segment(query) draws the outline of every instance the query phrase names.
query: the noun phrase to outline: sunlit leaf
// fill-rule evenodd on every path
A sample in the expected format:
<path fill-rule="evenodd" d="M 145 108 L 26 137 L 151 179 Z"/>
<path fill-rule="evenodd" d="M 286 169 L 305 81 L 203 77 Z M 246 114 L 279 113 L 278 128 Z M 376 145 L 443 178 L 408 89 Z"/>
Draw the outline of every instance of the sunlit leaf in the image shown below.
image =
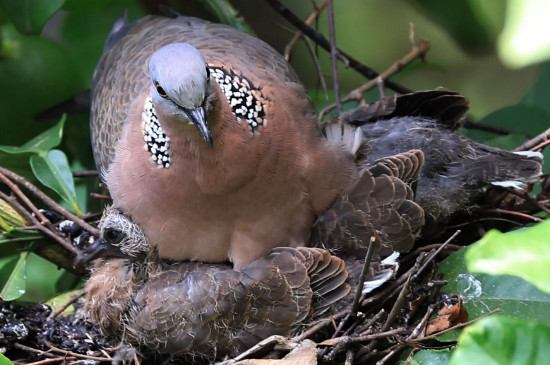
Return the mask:
<path fill-rule="evenodd" d="M 469 271 L 491 274 L 505 274 L 518 276 L 529 282 L 550 295 L 550 221 L 545 221 L 531 228 L 507 233 L 501 233 L 496 230 L 491 230 L 479 241 L 470 247 L 465 257 Z"/>
<path fill-rule="evenodd" d="M 533 321 L 527 321 L 496 315 L 481 320 L 465 329 L 459 339 L 458 346 L 451 358 L 450 365 L 477 364 L 489 365 L 518 364 L 532 365 L 547 364 L 550 358 L 550 327 Z"/>
<path fill-rule="evenodd" d="M 14 227 L 20 227 L 28 225 L 27 219 L 14 209 L 9 203 L 2 199 L 0 199 L 0 229 L 5 231 L 10 230 Z"/>

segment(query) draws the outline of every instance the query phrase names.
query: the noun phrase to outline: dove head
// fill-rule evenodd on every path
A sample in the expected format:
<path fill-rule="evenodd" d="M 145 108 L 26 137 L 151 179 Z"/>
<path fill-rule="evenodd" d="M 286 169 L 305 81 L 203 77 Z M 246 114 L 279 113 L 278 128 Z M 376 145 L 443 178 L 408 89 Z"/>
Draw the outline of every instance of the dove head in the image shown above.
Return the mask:
<path fill-rule="evenodd" d="M 79 254 L 76 260 L 76 265 L 81 266 L 101 257 L 114 257 L 127 259 L 131 261 L 141 261 L 153 250 L 148 244 L 144 231 L 128 217 L 116 208 L 108 207 L 105 211 L 99 224 L 100 234 L 99 238 Z"/>
<path fill-rule="evenodd" d="M 209 69 L 203 57 L 197 49 L 187 43 L 173 43 L 158 49 L 152 56 L 149 62 L 149 69 L 152 85 L 151 92 L 154 104 L 159 114 L 159 118 L 162 123 L 163 113 L 167 113 L 179 119 L 183 122 L 194 124 L 209 146 L 213 145 L 212 137 L 208 127 L 206 115 L 207 101 L 211 86 Z"/>

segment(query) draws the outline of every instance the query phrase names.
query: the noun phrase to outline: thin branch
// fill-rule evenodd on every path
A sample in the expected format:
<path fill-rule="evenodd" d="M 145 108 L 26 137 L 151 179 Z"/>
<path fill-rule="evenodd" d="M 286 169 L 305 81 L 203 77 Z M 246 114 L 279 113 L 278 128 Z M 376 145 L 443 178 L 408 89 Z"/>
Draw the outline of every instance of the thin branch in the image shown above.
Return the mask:
<path fill-rule="evenodd" d="M 66 217 L 75 223 L 95 236 L 99 235 L 99 230 L 86 222 L 79 217 L 67 210 L 62 207 L 56 202 L 41 191 L 35 186 L 27 180 L 21 176 L 7 169 L 0 167 L 0 173 L 5 175 L 18 184 L 24 187 L 34 195 L 41 200 L 53 210 L 62 215 Z"/>
<path fill-rule="evenodd" d="M 483 209 L 479 211 L 486 212 L 492 212 L 502 214 L 506 214 L 524 218 L 535 222 L 543 222 L 544 220 L 540 218 L 524 213 L 514 211 L 506 210 L 498 208 L 493 208 L 495 209 Z"/>
<path fill-rule="evenodd" d="M 371 262 L 374 251 L 375 241 L 376 239 L 373 235 L 370 240 L 369 244 L 365 258 L 365 261 L 360 274 L 359 279 L 357 290 L 354 299 L 351 312 L 350 314 L 353 316 L 358 312 L 359 302 L 361 297 L 365 279 Z"/>
<path fill-rule="evenodd" d="M 17 185 L 12 182 L 3 172 L 0 168 L 0 180 L 2 180 L 24 203 L 36 216 L 40 220 L 39 224 L 44 225 L 50 223 L 49 221 L 20 189 Z"/>
<path fill-rule="evenodd" d="M 321 87 L 323 90 L 325 101 L 327 104 L 329 101 L 328 91 L 327 87 L 322 70 L 317 57 L 309 39 L 305 37 L 303 39 L 306 46 L 312 57 L 313 62 L 318 75 L 319 82 L 321 83 Z"/>
<path fill-rule="evenodd" d="M 14 196 L 9 196 L 4 193 L 0 191 L 0 197 L 10 203 L 11 206 L 21 214 L 25 216 L 28 220 L 34 224 L 36 229 L 53 239 L 57 242 L 64 248 L 70 252 L 76 255 L 79 251 L 71 244 L 51 230 L 46 227 L 39 222 L 38 219 L 28 212 L 17 200 Z"/>
<path fill-rule="evenodd" d="M 462 232 L 458 229 L 454 234 L 445 241 L 438 249 L 434 251 L 434 253 L 429 256 L 426 260 L 426 261 L 420 268 L 413 276 L 412 278 L 415 279 L 418 277 L 431 261 L 457 236 Z"/>
<path fill-rule="evenodd" d="M 288 63 L 290 59 L 290 53 L 292 49 L 300 38 L 303 38 L 303 32 L 298 30 L 295 34 L 291 40 L 285 47 L 284 52 L 284 57 Z M 310 25 L 319 15 L 326 6 L 327 6 L 328 0 L 324 0 L 319 6 L 315 7 L 314 11 L 310 15 L 306 20 L 304 24 Z"/>
<path fill-rule="evenodd" d="M 337 51 L 336 44 L 335 27 L 333 5 L 333 0 L 329 0 L 328 5 L 328 17 L 329 27 L 330 49 L 330 55 L 332 70 L 333 85 L 338 115 L 340 116 L 342 112 L 342 104 L 340 98 L 340 92 L 338 74 L 338 70 Z"/>
<path fill-rule="evenodd" d="M 86 294 L 86 289 L 81 289 L 79 292 L 71 296 L 68 301 L 61 306 L 54 312 L 51 313 L 53 314 L 50 314 L 49 318 L 54 318 L 61 314 L 68 307 L 72 304 L 73 304 Z"/>
<path fill-rule="evenodd" d="M 541 133 L 535 137 L 525 142 L 519 146 L 514 149 L 514 151 L 539 150 L 538 145 L 539 145 L 550 140 L 550 128 L 548 128 L 548 129 Z"/>
<path fill-rule="evenodd" d="M 306 24 L 278 0 L 265 0 L 269 5 L 297 28 L 310 38 L 317 44 L 330 53 L 331 46 L 329 41 L 320 33 Z M 348 66 L 370 79 L 374 79 L 378 77 L 378 73 L 337 48 L 339 59 L 343 61 Z M 409 93 L 413 91 L 390 80 L 384 80 L 385 86 L 399 93 Z"/>
<path fill-rule="evenodd" d="M 386 80 L 412 62 L 416 59 L 424 57 L 430 48 L 430 42 L 422 40 L 416 43 L 410 51 L 402 58 L 394 63 L 376 78 L 365 83 L 358 88 L 351 91 L 347 96 L 342 99 L 342 103 L 346 103 L 352 101 L 362 102 L 364 100 L 364 96 L 367 91 L 379 85 L 381 77 L 384 82 Z M 337 106 L 333 104 L 324 108 L 319 115 L 319 120 L 321 120 L 325 115 Z"/>

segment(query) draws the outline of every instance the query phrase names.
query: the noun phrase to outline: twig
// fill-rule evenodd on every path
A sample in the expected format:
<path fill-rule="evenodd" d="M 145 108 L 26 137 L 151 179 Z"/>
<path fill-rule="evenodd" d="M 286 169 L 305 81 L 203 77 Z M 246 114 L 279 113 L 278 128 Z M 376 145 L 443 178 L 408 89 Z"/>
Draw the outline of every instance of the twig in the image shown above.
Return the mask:
<path fill-rule="evenodd" d="M 410 340 L 406 341 L 406 343 L 413 343 L 434 339 L 444 333 L 457 329 L 465 327 L 482 319 L 490 315 L 503 311 L 499 308 L 496 309 L 491 311 L 479 317 L 464 323 L 460 323 L 454 326 L 425 337 L 420 337 Z"/>
<path fill-rule="evenodd" d="M 101 361 L 109 361 L 113 360 L 109 358 L 90 355 L 79 354 L 71 351 L 61 349 L 56 347 L 47 341 L 45 339 L 43 343 L 53 351 L 67 355 L 74 356 L 78 358 L 88 359 L 92 360 Z"/>
<path fill-rule="evenodd" d="M 410 340 L 416 338 L 420 335 L 421 331 L 424 334 L 425 329 L 428 322 L 434 310 L 433 306 L 431 305 L 430 305 L 427 310 L 423 318 L 422 319 L 414 329 L 410 335 L 406 340 Z"/>
<path fill-rule="evenodd" d="M 489 125 L 484 124 L 470 121 L 471 120 L 465 119 L 461 122 L 463 128 L 479 130 L 495 134 L 504 135 L 508 135 L 516 133 L 514 131 Z"/>
<path fill-rule="evenodd" d="M 504 189 L 510 194 L 514 195 L 521 198 L 534 204 L 543 211 L 548 214 L 550 214 L 550 209 L 543 204 L 539 201 L 531 197 L 525 192 L 520 192 L 514 189 L 507 187 L 501 187 Z"/>
<path fill-rule="evenodd" d="M 88 231 L 93 235 L 97 236 L 99 234 L 99 230 L 86 222 L 79 217 L 67 210 L 62 207 L 27 180 L 21 176 L 13 172 L 2 167 L 0 167 L 0 173 L 5 175 L 20 185 L 21 185 L 46 204 L 53 210 L 62 215 L 66 217 L 80 226 L 84 229 Z"/>
<path fill-rule="evenodd" d="M 39 224 L 44 225 L 51 222 L 49 221 L 28 198 L 19 188 L 16 184 L 15 184 L 3 173 L 3 169 L 0 168 L 0 179 L 13 191 L 36 216 L 40 220 Z"/>
<path fill-rule="evenodd" d="M 493 208 L 495 209 L 483 209 L 479 211 L 488 212 L 492 212 L 501 214 L 505 214 L 512 215 L 520 217 L 531 220 L 535 222 L 543 222 L 544 220 L 540 218 L 524 213 L 514 211 L 506 210 L 498 208 Z"/>
<path fill-rule="evenodd" d="M 407 329 L 403 327 L 395 329 L 386 331 L 385 330 L 374 334 L 361 336 L 345 336 L 327 340 L 320 343 L 318 345 L 334 346 L 344 342 L 349 344 L 356 343 L 360 343 L 382 338 L 388 337 L 393 335 L 401 333 Z"/>
<path fill-rule="evenodd" d="M 56 355 L 54 355 L 46 351 L 41 350 L 30 347 L 24 345 L 19 343 L 15 343 L 13 346 L 16 348 L 17 348 L 24 351 L 36 353 L 40 356 L 51 357 L 56 357 Z"/>
<path fill-rule="evenodd" d="M 305 331 L 301 334 L 290 339 L 295 342 L 300 342 L 305 339 L 311 336 L 318 331 L 328 325 L 332 323 L 334 319 L 338 319 L 345 316 L 349 313 L 347 309 L 341 311 L 336 314 L 332 315 L 328 318 L 324 318 L 319 320 L 315 325 L 311 326 Z"/>
<path fill-rule="evenodd" d="M 99 175 L 99 174 L 97 170 L 85 170 L 81 171 L 75 171 L 72 173 L 73 177 L 95 177 Z"/>
<path fill-rule="evenodd" d="M 277 335 L 273 335 L 261 341 L 247 350 L 241 353 L 232 359 L 224 362 L 220 364 L 231 363 L 239 361 L 245 358 L 253 353 L 273 344 L 284 344 L 290 341 L 285 338 L 285 337 Z M 290 340 L 291 343 L 295 341 Z"/>
<path fill-rule="evenodd" d="M 306 24 L 278 0 L 265 0 L 269 5 L 297 28 L 310 38 L 317 44 L 327 51 L 330 51 L 330 43 L 324 36 Z M 344 61 L 347 65 L 361 74 L 370 79 L 375 79 L 378 75 L 378 73 L 372 69 L 361 63 L 341 50 L 337 49 L 339 58 Z M 399 93 L 409 93 L 413 91 L 390 80 L 384 80 L 385 86 Z"/>
<path fill-rule="evenodd" d="M 387 69 L 378 76 L 378 77 L 367 82 L 356 89 L 351 91 L 347 96 L 342 99 L 342 103 L 346 103 L 352 101 L 360 102 L 364 100 L 364 96 L 366 92 L 380 84 L 380 78 L 385 81 L 394 74 L 416 59 L 424 57 L 431 47 L 428 41 L 422 40 L 415 44 L 411 50 L 402 58 L 394 63 Z M 324 108 L 319 114 L 319 121 L 330 111 L 335 108 L 335 103 Z"/>
<path fill-rule="evenodd" d="M 325 99 L 325 102 L 328 103 L 329 101 L 328 91 L 325 79 L 320 65 L 317 57 L 309 39 L 305 37 L 304 38 L 304 42 L 306 46 L 312 57 L 313 62 L 318 75 L 319 82 L 321 83 L 321 87 L 323 91 Z"/>
<path fill-rule="evenodd" d="M 365 261 L 360 274 L 357 289 L 352 306 L 351 314 L 353 317 L 357 313 L 360 299 L 362 294 L 362 292 L 368 269 L 370 265 L 374 251 L 375 241 L 376 239 L 373 235 L 370 239 L 369 244 L 365 258 Z"/>
<path fill-rule="evenodd" d="M 411 278 L 416 279 L 422 272 L 433 259 L 457 236 L 462 232 L 458 230 L 450 237 L 432 254 L 427 258 L 425 262 L 420 268 Z"/>
<path fill-rule="evenodd" d="M 525 142 L 519 146 L 514 149 L 513 151 L 517 151 L 536 150 L 541 149 L 537 146 L 550 140 L 550 128 L 548 128 L 548 129 L 541 133 L 535 137 Z"/>
<path fill-rule="evenodd" d="M 71 296 L 68 301 L 61 306 L 54 312 L 51 313 L 53 314 L 50 314 L 49 318 L 54 318 L 61 314 L 65 309 L 82 297 L 86 294 L 86 290 L 82 288 L 79 292 Z"/>
<path fill-rule="evenodd" d="M 328 0 L 328 17 L 329 27 L 330 49 L 330 55 L 332 70 L 333 86 L 338 115 L 340 116 L 342 112 L 342 104 L 340 99 L 339 88 L 337 56 L 336 40 L 335 35 L 334 13 L 333 8 L 333 0 Z"/>
<path fill-rule="evenodd" d="M 29 365 L 40 365 L 56 363 L 66 363 L 66 361 L 72 361 L 77 359 L 76 357 L 72 356 L 69 357 L 65 356 L 59 356 L 57 357 L 43 360 L 35 362 L 29 363 L 26 364 Z"/>
<path fill-rule="evenodd" d="M 547 141 L 542 142 L 536 146 L 531 149 L 535 151 L 539 150 L 542 150 L 546 145 L 550 144 L 550 140 L 545 140 Z"/>
<path fill-rule="evenodd" d="M 388 330 L 395 320 L 401 309 L 403 305 L 407 295 L 409 287 L 411 277 L 409 276 L 406 281 L 401 290 L 384 324 L 380 330 L 384 331 Z"/>
<path fill-rule="evenodd" d="M 291 40 L 285 47 L 284 52 L 284 57 L 288 63 L 290 59 L 290 53 L 292 49 L 295 45 L 299 39 L 303 37 L 303 32 L 298 30 L 295 34 Z M 328 0 L 324 0 L 320 5 L 316 6 L 314 10 L 306 20 L 304 24 L 310 25 L 319 15 L 326 6 L 327 6 Z"/>
<path fill-rule="evenodd" d="M 0 191 L 0 197 L 10 203 L 11 206 L 21 214 L 25 216 L 29 221 L 33 223 L 35 228 L 56 241 L 64 248 L 75 255 L 79 252 L 74 246 L 58 235 L 55 232 L 41 224 L 36 217 L 29 213 L 17 200 L 14 196 L 9 196 L 4 193 Z"/>

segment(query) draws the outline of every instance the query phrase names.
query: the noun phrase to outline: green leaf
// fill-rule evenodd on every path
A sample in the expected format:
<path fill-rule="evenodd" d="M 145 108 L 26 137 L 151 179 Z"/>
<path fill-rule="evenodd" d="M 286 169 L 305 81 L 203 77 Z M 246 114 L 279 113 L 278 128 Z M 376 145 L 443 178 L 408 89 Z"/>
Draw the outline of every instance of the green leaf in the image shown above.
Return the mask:
<path fill-rule="evenodd" d="M 536 322 L 510 318 L 503 316 L 491 316 L 475 323 L 464 330 L 459 340 L 458 346 L 451 358 L 450 365 L 475 364 L 493 365 L 514 364 L 536 365 L 541 364 L 547 364 L 550 358 L 550 327 Z"/>
<path fill-rule="evenodd" d="M 255 36 L 255 33 L 251 27 L 233 6 L 229 1 L 225 0 L 200 0 L 200 1 L 206 9 L 208 11 L 213 14 L 218 21 L 232 26 L 242 31 Z"/>
<path fill-rule="evenodd" d="M 519 104 L 494 111 L 483 118 L 479 123 L 513 131 L 518 134 L 523 135 L 523 139 L 518 141 L 522 143 L 525 139 L 525 136 L 535 136 L 547 129 L 550 124 L 550 117 L 546 110 L 533 106 Z M 473 139 L 491 145 L 490 140 L 495 138 L 495 134 L 478 130 L 468 129 L 463 133 Z M 525 121 L 520 123 L 517 121 Z M 497 144 L 495 147 L 499 147 Z"/>
<path fill-rule="evenodd" d="M 2 354 L 0 352 L 0 365 L 14 365 L 13 362 L 12 362 L 6 357 Z"/>
<path fill-rule="evenodd" d="M 54 312 L 56 311 L 66 303 L 70 300 L 73 295 L 77 295 L 82 289 L 77 289 L 69 291 L 59 294 L 45 302 L 45 304 L 49 305 Z M 74 313 L 75 309 L 73 305 L 71 305 L 63 312 L 65 316 L 66 315 Z"/>
<path fill-rule="evenodd" d="M 459 44 L 465 49 L 470 52 L 481 52 L 491 50 L 493 46 L 492 34 L 486 21 L 480 15 L 479 2 L 474 0 L 466 1 L 467 0 L 446 2 L 437 0 L 416 0 L 415 3 L 421 5 L 424 11 L 443 27 L 446 31 L 450 33 Z M 504 6 L 496 4 L 500 9 L 494 9 L 499 10 Z M 468 27 L 463 25 L 468 23 Z"/>
<path fill-rule="evenodd" d="M 24 34 L 32 34 L 37 35 L 41 32 L 42 28 L 46 22 L 63 4 L 66 0 L 20 0 L 16 1 L 12 0 L 0 0 L 0 6 L 16 27 L 18 31 Z"/>
<path fill-rule="evenodd" d="M 26 218 L 17 212 L 6 200 L 0 199 L 0 229 L 6 231 L 13 229 L 15 227 L 20 227 L 28 225 Z"/>
<path fill-rule="evenodd" d="M 470 319 L 476 318 L 499 307 L 506 316 L 529 320 L 535 320 L 550 325 L 550 317 L 547 310 L 550 306 L 550 295 L 541 291 L 534 286 L 517 276 L 501 275 L 496 276 L 480 273 L 468 273 L 464 256 L 470 248 L 464 248 L 450 256 L 441 262 L 438 268 L 438 273 L 443 274 L 448 283 L 441 291 L 450 294 L 459 294 L 462 298 Z M 437 337 L 442 341 L 455 341 L 458 335 L 457 331 Z"/>
<path fill-rule="evenodd" d="M 518 276 L 531 283 L 546 293 L 550 293 L 550 239 L 550 220 L 537 224 L 531 228 L 510 232 L 504 234 L 496 230 L 491 230 L 479 241 L 470 247 L 465 256 L 469 271 L 491 274 L 506 274 Z"/>
<path fill-rule="evenodd" d="M 410 365 L 444 365 L 449 363 L 453 350 L 446 349 L 442 350 L 423 350 L 416 352 L 412 358 L 405 364 Z"/>
<path fill-rule="evenodd" d="M 64 200 L 68 202 L 75 213 L 81 215 L 82 213 L 76 200 L 74 180 L 68 162 L 67 158 L 63 152 L 59 150 L 51 150 L 45 154 L 41 153 L 37 155 L 32 156 L 30 160 L 31 167 L 35 175 L 41 183 L 57 192 Z"/>
<path fill-rule="evenodd" d="M 59 145 L 61 141 L 63 133 L 63 129 L 66 118 L 65 114 L 58 123 L 54 126 L 33 138 L 21 146 L 20 147 L 0 145 L 0 150 L 9 154 L 38 153 L 45 153 L 51 149 Z"/>
<path fill-rule="evenodd" d="M 540 69 L 534 83 L 531 87 L 525 94 L 520 102 L 522 104 L 532 106 L 543 110 L 550 113 L 550 103 L 548 103 L 548 95 L 550 95 L 550 62 L 546 62 Z"/>
<path fill-rule="evenodd" d="M 9 275 L 6 282 L 4 286 L 0 292 L 0 299 L 4 301 L 9 301 L 17 299 L 23 295 L 26 291 L 26 264 L 28 252 L 22 252 L 17 259 L 15 266 Z"/>

